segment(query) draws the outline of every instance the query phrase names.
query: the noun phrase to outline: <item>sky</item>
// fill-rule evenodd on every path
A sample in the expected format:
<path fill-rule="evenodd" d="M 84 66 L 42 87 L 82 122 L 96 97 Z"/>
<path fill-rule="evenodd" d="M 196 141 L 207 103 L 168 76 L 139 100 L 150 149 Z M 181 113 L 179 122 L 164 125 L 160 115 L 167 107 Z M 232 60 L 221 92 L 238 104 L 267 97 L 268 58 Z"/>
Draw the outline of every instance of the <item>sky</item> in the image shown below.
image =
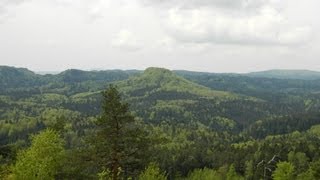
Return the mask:
<path fill-rule="evenodd" d="M 212 72 L 248 72 L 272 69 L 306 69 L 320 71 L 320 21 L 319 0 L 173 0 L 0 0 L 0 65 L 23 67 L 36 71 L 60 71 L 73 68 L 86 70 L 119 69 L 144 69 L 148 67 L 162 67 L 170 69 L 179 69 Z"/>

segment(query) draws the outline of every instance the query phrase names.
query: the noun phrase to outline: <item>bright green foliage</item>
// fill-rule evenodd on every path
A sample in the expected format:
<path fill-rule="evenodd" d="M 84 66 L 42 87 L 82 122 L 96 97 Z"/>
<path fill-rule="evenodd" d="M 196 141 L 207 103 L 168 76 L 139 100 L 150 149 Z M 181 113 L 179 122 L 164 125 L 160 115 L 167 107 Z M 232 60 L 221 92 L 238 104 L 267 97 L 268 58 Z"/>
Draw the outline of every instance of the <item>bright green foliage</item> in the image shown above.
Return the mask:
<path fill-rule="evenodd" d="M 294 177 L 294 166 L 289 162 L 279 162 L 277 165 L 277 167 L 275 171 L 273 172 L 272 176 L 274 179 L 275 180 L 292 180 Z"/>
<path fill-rule="evenodd" d="M 311 162 L 311 167 L 310 168 L 315 179 L 320 179 L 320 160 L 319 160 L 317 161 L 316 161 L 312 163 Z"/>
<path fill-rule="evenodd" d="M 166 180 L 167 178 L 165 174 L 166 173 L 161 172 L 160 168 L 155 164 L 151 163 L 153 164 L 151 164 L 139 175 L 138 179 L 141 180 Z"/>
<path fill-rule="evenodd" d="M 296 153 L 292 151 L 290 153 L 289 151 L 288 157 L 288 161 L 293 164 L 293 165 L 295 168 L 296 172 L 303 172 L 307 170 L 308 168 L 308 162 L 309 160 L 305 153 L 299 152 Z"/>
<path fill-rule="evenodd" d="M 65 157 L 64 142 L 59 136 L 57 132 L 53 130 L 48 129 L 32 137 L 32 143 L 31 147 L 23 151 L 18 154 L 17 161 L 13 169 L 14 179 L 21 180 L 37 180 L 37 179 L 41 180 L 46 179 L 46 180 L 55 179 L 55 177 L 58 173 L 58 171 L 61 166 L 63 162 Z"/>
<path fill-rule="evenodd" d="M 320 161 L 317 161 L 310 163 L 310 166 L 308 170 L 302 173 L 297 176 L 297 180 L 309 180 L 320 179 Z"/>
<path fill-rule="evenodd" d="M 246 161 L 245 164 L 246 169 L 245 170 L 245 179 L 249 180 L 253 179 L 254 175 L 254 166 L 252 161 Z"/>
<path fill-rule="evenodd" d="M 103 169 L 102 172 L 98 173 L 98 176 L 99 180 L 111 180 L 110 176 L 111 178 L 111 174 L 109 169 L 108 169 Z"/>
<path fill-rule="evenodd" d="M 297 176 L 296 180 L 314 180 L 315 178 L 313 175 L 313 171 L 312 170 L 308 170 L 308 171 L 302 173 Z"/>
<path fill-rule="evenodd" d="M 309 130 L 311 134 L 316 135 L 314 136 L 320 137 L 320 125 L 314 125 L 316 126 L 312 126 L 310 130 Z"/>
<path fill-rule="evenodd" d="M 203 169 L 197 169 L 192 172 L 192 174 L 191 172 L 187 178 L 187 180 L 201 180 L 199 179 L 204 180 L 221 180 L 223 179 L 220 174 L 216 171 L 212 169 L 205 168 Z"/>
<path fill-rule="evenodd" d="M 0 165 L 0 179 L 10 179 L 10 176 L 12 176 L 10 173 L 11 171 L 9 166 L 7 165 Z M 2 158 L 0 155 L 0 163 Z"/>
<path fill-rule="evenodd" d="M 244 179 L 238 175 L 233 164 L 229 167 L 229 169 L 227 173 L 227 180 L 239 180 Z"/>

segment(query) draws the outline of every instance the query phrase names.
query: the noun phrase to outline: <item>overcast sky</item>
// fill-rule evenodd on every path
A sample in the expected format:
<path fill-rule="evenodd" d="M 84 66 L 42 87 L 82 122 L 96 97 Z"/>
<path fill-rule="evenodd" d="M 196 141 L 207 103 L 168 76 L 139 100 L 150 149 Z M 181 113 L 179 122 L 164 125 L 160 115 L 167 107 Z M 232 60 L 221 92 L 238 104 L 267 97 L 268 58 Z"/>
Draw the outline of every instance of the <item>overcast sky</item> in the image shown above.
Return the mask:
<path fill-rule="evenodd" d="M 151 66 L 199 71 L 218 72 L 245 72 L 272 69 L 307 69 L 320 71 L 320 20 L 320 0 L 173 0 L 0 0 L 0 65 L 23 67 L 36 71 L 57 71 L 73 68 L 88 70 L 93 69 L 144 69 Z"/>

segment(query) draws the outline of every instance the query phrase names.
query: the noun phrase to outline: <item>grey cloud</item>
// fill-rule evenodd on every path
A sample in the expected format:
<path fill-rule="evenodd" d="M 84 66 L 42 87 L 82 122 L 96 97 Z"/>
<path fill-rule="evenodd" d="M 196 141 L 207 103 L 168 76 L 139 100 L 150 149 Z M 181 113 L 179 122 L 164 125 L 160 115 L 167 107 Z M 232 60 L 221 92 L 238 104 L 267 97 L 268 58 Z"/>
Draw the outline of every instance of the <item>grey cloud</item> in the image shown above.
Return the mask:
<path fill-rule="evenodd" d="M 136 38 L 134 34 L 130 31 L 126 29 L 122 29 L 114 38 L 111 43 L 112 47 L 127 51 L 136 51 L 142 49 L 142 44 L 139 39 Z"/>
<path fill-rule="evenodd" d="M 19 4 L 26 1 L 27 0 L 1 0 L 0 3 L 0 4 L 4 5 L 15 4 Z"/>
<path fill-rule="evenodd" d="M 17 5 L 18 5 L 28 0 L 0 0 L 0 7 L 3 8 L 7 8 L 8 6 Z"/>
<path fill-rule="evenodd" d="M 0 0 L 0 15 L 3 15 L 7 13 L 10 8 L 21 4 L 25 2 L 26 1 L 28 0 Z"/>
<path fill-rule="evenodd" d="M 233 44 L 256 45 L 296 45 L 305 43 L 309 40 L 311 29 L 309 26 L 291 24 L 293 23 L 279 9 L 281 6 L 280 1 L 272 0 L 141 0 L 144 4 L 160 9 L 162 21 L 165 26 L 167 32 L 170 37 L 182 43 L 196 43 Z"/>
<path fill-rule="evenodd" d="M 144 5 L 155 6 L 174 7 L 185 8 L 189 8 L 210 7 L 214 7 L 228 9 L 254 9 L 259 8 L 265 5 L 270 3 L 270 1 L 268 0 L 141 0 Z"/>
<path fill-rule="evenodd" d="M 244 17 L 237 17 L 218 12 L 212 12 L 209 10 L 173 10 L 169 11 L 166 21 L 167 31 L 171 37 L 183 43 L 209 43 L 224 44 L 269 45 L 295 45 L 307 42 L 311 33 L 311 29 L 307 26 L 290 26 L 287 20 L 283 16 L 273 9 L 269 7 L 264 9 L 263 11 L 258 14 Z"/>

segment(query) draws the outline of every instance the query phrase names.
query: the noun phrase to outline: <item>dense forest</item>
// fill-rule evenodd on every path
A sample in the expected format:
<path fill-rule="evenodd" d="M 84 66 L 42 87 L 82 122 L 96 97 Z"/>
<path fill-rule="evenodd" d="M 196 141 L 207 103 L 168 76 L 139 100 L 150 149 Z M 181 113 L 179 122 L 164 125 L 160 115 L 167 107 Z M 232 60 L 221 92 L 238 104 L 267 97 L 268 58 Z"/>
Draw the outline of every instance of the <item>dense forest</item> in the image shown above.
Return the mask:
<path fill-rule="evenodd" d="M 320 73 L 305 71 L 273 71 L 244 74 L 224 74 L 181 71 L 172 71 L 161 68 L 149 68 L 144 71 L 132 70 L 126 71 L 118 70 L 94 71 L 68 70 L 55 75 L 40 75 L 26 69 L 0 66 L 0 179 L 134 179 L 149 180 L 176 179 L 199 180 L 235 180 L 242 179 L 251 180 L 268 179 L 283 180 L 316 180 L 320 178 Z"/>

